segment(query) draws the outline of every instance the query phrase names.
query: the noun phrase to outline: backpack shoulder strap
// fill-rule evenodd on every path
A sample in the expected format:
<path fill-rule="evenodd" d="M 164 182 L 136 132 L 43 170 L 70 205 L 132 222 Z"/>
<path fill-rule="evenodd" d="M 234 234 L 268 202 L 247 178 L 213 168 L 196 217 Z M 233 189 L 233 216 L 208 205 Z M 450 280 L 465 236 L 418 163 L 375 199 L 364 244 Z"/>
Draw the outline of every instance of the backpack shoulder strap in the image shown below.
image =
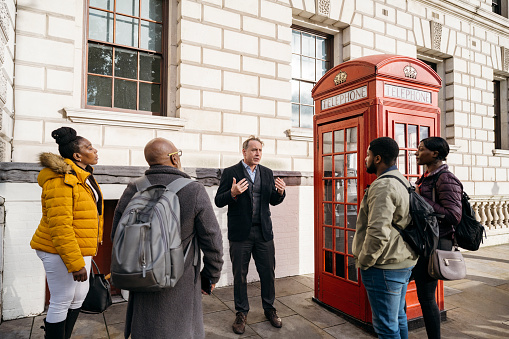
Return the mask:
<path fill-rule="evenodd" d="M 142 191 L 146 189 L 152 185 L 148 179 L 144 174 L 143 176 L 134 180 L 134 182 L 136 186 L 138 192 Z"/>
<path fill-rule="evenodd" d="M 408 189 L 409 187 L 410 189 L 410 183 L 406 184 L 405 183 L 402 179 L 396 176 L 392 175 L 384 175 L 380 178 L 392 178 L 396 179 L 404 186 Z"/>
<path fill-rule="evenodd" d="M 193 180 L 186 178 L 178 178 L 166 186 L 166 190 L 167 189 L 176 194 L 178 192 L 184 187 L 190 183 L 194 181 Z"/>

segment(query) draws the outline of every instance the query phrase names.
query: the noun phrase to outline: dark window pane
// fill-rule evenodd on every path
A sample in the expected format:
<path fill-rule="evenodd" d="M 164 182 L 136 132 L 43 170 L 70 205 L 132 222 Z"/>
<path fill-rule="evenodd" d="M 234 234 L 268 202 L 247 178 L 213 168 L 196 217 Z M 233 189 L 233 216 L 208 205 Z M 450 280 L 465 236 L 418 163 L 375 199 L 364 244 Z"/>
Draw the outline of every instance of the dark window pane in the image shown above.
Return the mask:
<path fill-rule="evenodd" d="M 324 227 L 324 248 L 333 250 L 333 246 L 332 244 L 333 240 L 332 235 L 333 237 L 333 229 L 329 227 Z"/>
<path fill-rule="evenodd" d="M 116 12 L 133 16 L 139 16 L 139 0 L 117 0 L 116 3 Z"/>
<path fill-rule="evenodd" d="M 344 261 L 344 255 L 342 254 L 336 253 L 336 273 L 335 275 L 339 277 L 345 278 Z"/>
<path fill-rule="evenodd" d="M 297 104 L 292 104 L 292 126 L 299 126 L 299 107 L 301 107 Z"/>
<path fill-rule="evenodd" d="M 140 82 L 140 105 L 139 109 L 144 111 L 148 111 L 158 113 L 160 112 L 161 96 L 160 85 L 143 83 Z"/>
<path fill-rule="evenodd" d="M 349 280 L 357 282 L 358 280 L 358 270 L 355 265 L 355 261 L 354 257 L 348 257 L 348 278 Z"/>
<path fill-rule="evenodd" d="M 357 205 L 346 205 L 347 207 L 347 228 L 354 229 L 356 229 L 357 213 Z M 349 244 L 351 244 L 351 240 L 353 239 L 353 233 L 352 235 L 352 239 L 349 238 Z M 351 254 L 351 249 L 349 249 L 349 253 Z"/>
<path fill-rule="evenodd" d="M 332 226 L 332 204 L 330 203 L 325 203 L 324 206 L 324 224 Z"/>
<path fill-rule="evenodd" d="M 323 188 L 324 194 L 323 200 L 326 201 L 332 201 L 332 180 L 323 180 L 323 184 L 324 184 Z"/>
<path fill-rule="evenodd" d="M 326 132 L 328 133 L 323 133 L 323 154 L 333 153 L 332 152 L 332 132 Z"/>
<path fill-rule="evenodd" d="M 335 250 L 339 252 L 343 252 L 343 254 L 345 250 L 344 237 L 345 231 L 340 229 L 336 229 L 335 232 L 336 236 L 335 240 L 336 240 Z M 343 207 L 342 205 L 341 207 Z"/>
<path fill-rule="evenodd" d="M 335 207 L 335 226 L 341 227 L 345 227 L 344 214 L 344 205 L 340 204 L 337 204 Z"/>
<path fill-rule="evenodd" d="M 120 108 L 136 110 L 137 87 L 137 83 L 132 81 L 123 80 L 115 79 L 115 86 L 114 90 L 115 94 L 114 101 L 114 107 Z"/>
<path fill-rule="evenodd" d="M 312 128 L 313 126 L 313 116 L 314 110 L 313 106 L 306 106 L 302 105 L 301 108 L 301 118 L 300 127 L 305 128 Z"/>
<path fill-rule="evenodd" d="M 306 57 L 302 57 L 302 78 L 308 80 L 315 81 L 315 59 Z"/>
<path fill-rule="evenodd" d="M 87 104 L 90 105 L 107 107 L 111 107 L 112 84 L 112 80 L 111 78 L 88 75 L 87 94 Z"/>
<path fill-rule="evenodd" d="M 137 53 L 138 52 L 120 48 L 115 48 L 115 76 L 120 77 L 133 79 L 137 79 Z"/>
<path fill-rule="evenodd" d="M 161 82 L 161 62 L 162 60 L 160 56 L 140 52 L 140 80 L 148 81 L 153 82 Z"/>
<path fill-rule="evenodd" d="M 89 38 L 91 39 L 103 41 L 108 42 L 113 42 L 113 14 L 106 12 L 93 9 L 90 9 L 89 14 Z"/>
<path fill-rule="evenodd" d="M 119 15 L 116 15 L 116 33 L 115 42 L 118 44 L 130 46 L 134 47 L 138 47 L 138 19 L 128 17 Z"/>
<path fill-rule="evenodd" d="M 106 75 L 112 75 L 112 56 L 113 52 L 111 47 L 90 43 L 88 46 L 88 72 L 97 74 Z"/>
<path fill-rule="evenodd" d="M 324 256 L 324 271 L 329 273 L 333 273 L 333 253 L 328 251 L 325 251 Z"/>
<path fill-rule="evenodd" d="M 292 57 L 292 61 L 291 65 L 292 69 L 292 77 L 295 78 L 301 78 L 301 67 L 300 63 L 301 59 L 300 55 L 297 55 L 293 54 Z"/>
<path fill-rule="evenodd" d="M 338 130 L 334 132 L 334 140 L 335 144 L 334 148 L 334 152 L 344 152 L 344 130 Z"/>
<path fill-rule="evenodd" d="M 90 6 L 95 7 L 96 7 L 108 10 L 113 11 L 114 7 L 114 0 L 90 0 Z"/>
<path fill-rule="evenodd" d="M 315 36 L 306 33 L 302 33 L 302 53 L 303 55 L 311 57 L 315 57 Z"/>
<path fill-rule="evenodd" d="M 163 1 L 161 0 L 142 0 L 141 3 L 141 17 L 143 18 L 161 22 L 163 21 Z"/>
<path fill-rule="evenodd" d="M 311 92 L 313 88 L 314 84 L 305 82 L 300 82 L 300 102 L 303 104 L 313 105 L 314 104 L 313 99 L 311 95 Z"/>
<path fill-rule="evenodd" d="M 141 31 L 140 48 L 160 52 L 162 51 L 162 24 L 155 23 L 144 21 L 142 19 L 141 27 Z"/>
<path fill-rule="evenodd" d="M 292 33 L 292 53 L 300 54 L 300 39 L 301 33 L 298 31 L 293 30 Z M 293 68 L 293 65 L 292 66 Z"/>

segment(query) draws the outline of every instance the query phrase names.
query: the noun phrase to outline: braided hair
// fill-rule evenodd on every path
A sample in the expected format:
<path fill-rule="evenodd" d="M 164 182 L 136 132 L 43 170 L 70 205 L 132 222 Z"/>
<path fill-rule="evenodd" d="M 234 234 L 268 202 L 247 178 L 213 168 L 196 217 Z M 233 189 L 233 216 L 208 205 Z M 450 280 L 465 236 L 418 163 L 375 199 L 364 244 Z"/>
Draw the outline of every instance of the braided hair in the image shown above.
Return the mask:
<path fill-rule="evenodd" d="M 79 144 L 83 137 L 77 136 L 77 132 L 73 128 L 67 127 L 62 127 L 52 131 L 51 135 L 56 141 L 58 145 L 59 152 L 62 157 L 75 161 L 74 156 L 73 158 L 74 153 L 79 153 Z"/>

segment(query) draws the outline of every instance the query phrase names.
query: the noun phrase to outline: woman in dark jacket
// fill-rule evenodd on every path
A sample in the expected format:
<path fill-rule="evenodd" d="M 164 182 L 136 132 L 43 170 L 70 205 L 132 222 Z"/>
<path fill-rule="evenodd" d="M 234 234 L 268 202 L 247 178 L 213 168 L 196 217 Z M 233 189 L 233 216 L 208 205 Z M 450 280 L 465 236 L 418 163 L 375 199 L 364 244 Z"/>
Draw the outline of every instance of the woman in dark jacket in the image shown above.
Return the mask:
<path fill-rule="evenodd" d="M 442 250 L 452 250 L 454 231 L 454 226 L 458 224 L 461 219 L 462 210 L 461 199 L 463 188 L 458 178 L 448 170 L 448 165 L 443 163 L 449 152 L 449 145 L 445 139 L 438 137 L 432 137 L 421 140 L 416 153 L 417 165 L 426 165 L 426 172 L 416 181 L 416 190 L 434 209 L 437 213 L 445 216 L 439 220 L 439 241 L 438 248 Z M 422 311 L 428 338 L 440 338 L 440 312 L 434 296 L 439 281 L 429 276 L 427 267 L 429 258 L 421 256 L 413 270 L 413 274 Z"/>

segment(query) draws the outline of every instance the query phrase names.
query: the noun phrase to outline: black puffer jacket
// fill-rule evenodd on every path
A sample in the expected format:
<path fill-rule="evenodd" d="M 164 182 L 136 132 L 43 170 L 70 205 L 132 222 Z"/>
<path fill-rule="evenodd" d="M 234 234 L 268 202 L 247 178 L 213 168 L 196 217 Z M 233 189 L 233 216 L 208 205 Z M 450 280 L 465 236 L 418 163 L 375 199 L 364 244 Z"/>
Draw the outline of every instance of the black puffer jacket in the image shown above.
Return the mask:
<path fill-rule="evenodd" d="M 445 216 L 440 222 L 440 237 L 445 237 L 453 232 L 453 226 L 457 225 L 461 220 L 462 210 L 461 200 L 463 187 L 460 181 L 453 173 L 448 170 L 448 165 L 444 164 L 434 171 L 430 173 L 427 177 L 423 176 L 417 180 L 416 184 L 420 186 L 420 193 L 433 208 L 436 212 Z M 433 199 L 433 184 L 436 180 L 435 199 Z M 436 175 L 440 175 L 438 179 Z"/>

